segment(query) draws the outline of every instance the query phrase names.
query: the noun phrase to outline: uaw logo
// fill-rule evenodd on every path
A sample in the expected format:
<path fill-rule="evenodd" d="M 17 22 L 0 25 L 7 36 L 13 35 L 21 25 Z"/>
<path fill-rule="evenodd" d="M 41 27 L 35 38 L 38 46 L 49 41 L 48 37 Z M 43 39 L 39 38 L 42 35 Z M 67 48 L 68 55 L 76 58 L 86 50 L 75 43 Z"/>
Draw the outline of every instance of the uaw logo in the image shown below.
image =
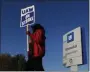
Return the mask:
<path fill-rule="evenodd" d="M 74 32 L 72 32 L 70 33 L 65 36 L 64 37 L 63 42 L 66 43 L 64 42 L 68 43 L 74 41 Z"/>
<path fill-rule="evenodd" d="M 32 6 L 30 6 L 26 8 L 21 9 L 21 16 L 20 27 L 23 27 L 27 25 L 28 24 L 29 25 L 34 24 L 35 20 L 35 8 L 33 4 Z"/>

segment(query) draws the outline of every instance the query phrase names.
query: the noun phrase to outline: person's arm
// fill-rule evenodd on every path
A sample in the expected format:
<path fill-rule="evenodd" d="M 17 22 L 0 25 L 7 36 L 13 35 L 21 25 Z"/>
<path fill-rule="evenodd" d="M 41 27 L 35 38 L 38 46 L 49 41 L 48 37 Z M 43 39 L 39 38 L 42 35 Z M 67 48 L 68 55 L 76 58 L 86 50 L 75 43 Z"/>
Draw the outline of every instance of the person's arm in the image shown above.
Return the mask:
<path fill-rule="evenodd" d="M 30 36 L 31 40 L 33 40 L 33 41 L 38 43 L 41 42 L 42 42 L 42 38 L 43 32 L 41 30 L 37 30 L 35 33 L 31 34 L 30 31 L 27 31 L 26 34 Z"/>
<path fill-rule="evenodd" d="M 38 43 L 42 42 L 42 36 L 43 34 L 41 30 L 37 30 L 35 33 L 31 34 L 30 35 L 31 39 L 35 42 Z"/>
<path fill-rule="evenodd" d="M 26 31 L 26 34 L 30 36 L 31 32 L 30 34 L 30 31 Z"/>

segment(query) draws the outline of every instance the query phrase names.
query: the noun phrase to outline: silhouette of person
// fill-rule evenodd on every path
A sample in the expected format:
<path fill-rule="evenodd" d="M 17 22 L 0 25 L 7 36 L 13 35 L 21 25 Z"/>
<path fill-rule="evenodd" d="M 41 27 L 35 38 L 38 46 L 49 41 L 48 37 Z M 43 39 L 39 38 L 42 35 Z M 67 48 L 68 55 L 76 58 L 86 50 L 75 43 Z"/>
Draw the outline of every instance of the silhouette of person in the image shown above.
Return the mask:
<path fill-rule="evenodd" d="M 27 36 L 28 34 L 30 38 L 29 43 L 28 59 L 27 66 L 27 71 L 44 71 L 44 69 L 42 63 L 42 58 L 44 57 L 45 53 L 45 39 L 46 39 L 45 35 L 45 31 L 44 27 L 39 24 L 36 24 L 32 26 L 31 27 L 33 31 L 33 33 L 32 33 L 29 31 L 26 32 Z"/>

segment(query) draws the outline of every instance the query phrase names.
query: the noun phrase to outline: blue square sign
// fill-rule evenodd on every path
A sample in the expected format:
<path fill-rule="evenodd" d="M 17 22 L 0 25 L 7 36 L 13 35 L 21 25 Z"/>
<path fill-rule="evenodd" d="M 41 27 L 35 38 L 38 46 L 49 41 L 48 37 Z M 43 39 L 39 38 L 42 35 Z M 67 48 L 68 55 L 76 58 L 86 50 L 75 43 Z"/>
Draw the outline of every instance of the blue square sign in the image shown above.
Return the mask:
<path fill-rule="evenodd" d="M 74 41 L 74 32 L 71 32 L 71 33 L 67 35 L 67 43 Z"/>

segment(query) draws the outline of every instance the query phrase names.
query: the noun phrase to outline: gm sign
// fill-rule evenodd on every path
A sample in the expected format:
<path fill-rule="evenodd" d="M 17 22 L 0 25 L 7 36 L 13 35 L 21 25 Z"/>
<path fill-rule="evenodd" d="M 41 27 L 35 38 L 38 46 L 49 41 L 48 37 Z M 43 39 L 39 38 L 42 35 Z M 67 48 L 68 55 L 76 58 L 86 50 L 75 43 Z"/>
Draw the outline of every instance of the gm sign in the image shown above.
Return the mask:
<path fill-rule="evenodd" d="M 63 35 L 63 63 L 66 67 L 74 65 L 82 64 L 82 50 L 81 37 L 81 28 L 79 27 L 76 28 L 70 31 Z"/>

